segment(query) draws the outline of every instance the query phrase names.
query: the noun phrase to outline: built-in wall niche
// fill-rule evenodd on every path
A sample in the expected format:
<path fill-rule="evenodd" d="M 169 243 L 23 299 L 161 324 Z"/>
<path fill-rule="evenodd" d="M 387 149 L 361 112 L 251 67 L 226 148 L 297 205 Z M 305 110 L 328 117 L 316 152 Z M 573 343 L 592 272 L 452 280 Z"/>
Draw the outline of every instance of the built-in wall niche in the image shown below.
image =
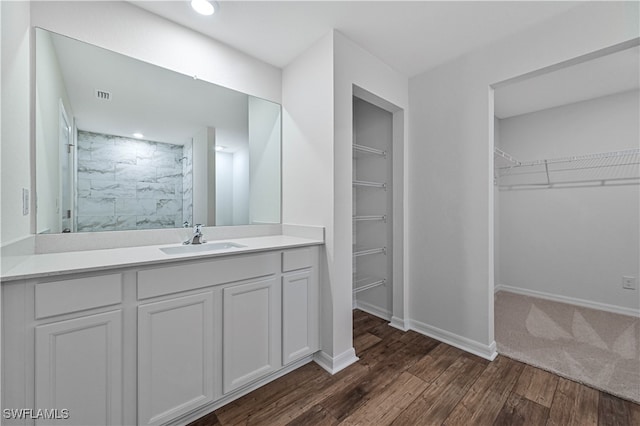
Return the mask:
<path fill-rule="evenodd" d="M 281 111 L 280 105 L 169 70 L 45 30 L 36 29 L 36 75 L 34 92 L 36 109 L 36 233 L 108 231 L 180 227 L 200 223 L 211 226 L 279 223 L 281 218 Z"/>

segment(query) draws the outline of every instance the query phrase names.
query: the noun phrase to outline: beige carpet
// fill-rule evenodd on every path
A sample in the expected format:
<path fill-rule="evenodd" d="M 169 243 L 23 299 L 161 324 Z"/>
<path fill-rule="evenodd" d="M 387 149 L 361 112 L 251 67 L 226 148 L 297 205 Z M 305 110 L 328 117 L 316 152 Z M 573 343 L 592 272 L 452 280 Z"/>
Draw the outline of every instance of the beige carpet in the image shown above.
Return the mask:
<path fill-rule="evenodd" d="M 640 403 L 640 318 L 621 315 L 501 291 L 495 295 L 495 337 L 499 353 L 629 400 Z"/>

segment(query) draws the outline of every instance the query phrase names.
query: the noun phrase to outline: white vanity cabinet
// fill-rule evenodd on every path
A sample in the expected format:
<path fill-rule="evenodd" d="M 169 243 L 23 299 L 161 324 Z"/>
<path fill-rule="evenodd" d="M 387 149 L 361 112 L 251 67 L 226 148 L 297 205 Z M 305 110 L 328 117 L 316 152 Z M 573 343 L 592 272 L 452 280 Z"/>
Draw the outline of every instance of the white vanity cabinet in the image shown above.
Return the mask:
<path fill-rule="evenodd" d="M 286 365 L 317 351 L 319 346 L 319 309 L 317 301 L 319 300 L 317 271 L 314 267 L 317 263 L 317 252 L 309 248 L 304 248 L 282 252 L 282 364 Z"/>
<path fill-rule="evenodd" d="M 107 312 L 36 326 L 35 331 L 35 407 L 58 408 L 59 412 L 54 415 L 59 421 L 37 419 L 37 424 L 93 425 L 118 425 L 122 423 L 122 314 L 121 310 Z"/>
<path fill-rule="evenodd" d="M 174 260 L 168 263 L 2 283 L 3 408 L 57 409 L 60 418 L 68 411 L 68 418 L 15 420 L 2 419 L 2 424 L 121 425 L 183 425 L 311 360 L 311 355 L 318 350 L 318 284 L 319 246 L 308 246 L 200 259 Z"/>
<path fill-rule="evenodd" d="M 158 425 L 213 401 L 215 376 L 214 369 L 213 293 L 209 291 L 203 293 L 143 304 L 138 307 L 138 413 L 140 425 Z"/>

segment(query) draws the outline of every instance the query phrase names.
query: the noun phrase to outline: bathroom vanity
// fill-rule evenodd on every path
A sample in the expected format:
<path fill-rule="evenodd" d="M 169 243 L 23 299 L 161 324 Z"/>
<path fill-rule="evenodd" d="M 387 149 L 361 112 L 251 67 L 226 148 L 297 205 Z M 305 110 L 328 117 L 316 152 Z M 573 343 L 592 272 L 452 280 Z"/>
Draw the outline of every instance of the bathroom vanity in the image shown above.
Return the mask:
<path fill-rule="evenodd" d="M 203 250 L 169 255 L 160 250 L 167 245 L 33 255 L 3 276 L 2 288 L 3 318 L 4 408 L 57 409 L 61 418 L 67 409 L 69 418 L 52 422 L 48 420 L 28 420 L 25 424 L 139 424 L 143 425 L 184 424 L 310 361 L 319 348 L 318 267 L 321 241 L 280 235 L 232 240 L 234 245 L 218 250 Z"/>

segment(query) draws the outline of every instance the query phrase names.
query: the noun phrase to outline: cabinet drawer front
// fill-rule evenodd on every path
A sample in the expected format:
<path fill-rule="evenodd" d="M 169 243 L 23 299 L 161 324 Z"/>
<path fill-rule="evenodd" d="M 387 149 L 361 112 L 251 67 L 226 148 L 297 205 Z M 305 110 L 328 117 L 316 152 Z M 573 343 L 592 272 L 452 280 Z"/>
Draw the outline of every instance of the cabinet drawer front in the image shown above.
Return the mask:
<path fill-rule="evenodd" d="M 83 278 L 35 284 L 35 313 L 37 319 L 89 309 L 122 303 L 122 274 L 108 274 L 110 275 L 95 276 Z"/>
<path fill-rule="evenodd" d="M 231 282 L 239 281 L 277 273 L 278 263 L 278 253 L 273 253 L 236 257 L 226 259 L 212 260 L 192 264 L 144 270 L 137 273 L 138 283 L 138 299 L 143 299 L 216 285 Z"/>
<path fill-rule="evenodd" d="M 311 267 L 313 263 L 312 248 L 303 248 L 301 249 L 289 250 L 282 253 L 282 272 L 286 272 Z"/>

